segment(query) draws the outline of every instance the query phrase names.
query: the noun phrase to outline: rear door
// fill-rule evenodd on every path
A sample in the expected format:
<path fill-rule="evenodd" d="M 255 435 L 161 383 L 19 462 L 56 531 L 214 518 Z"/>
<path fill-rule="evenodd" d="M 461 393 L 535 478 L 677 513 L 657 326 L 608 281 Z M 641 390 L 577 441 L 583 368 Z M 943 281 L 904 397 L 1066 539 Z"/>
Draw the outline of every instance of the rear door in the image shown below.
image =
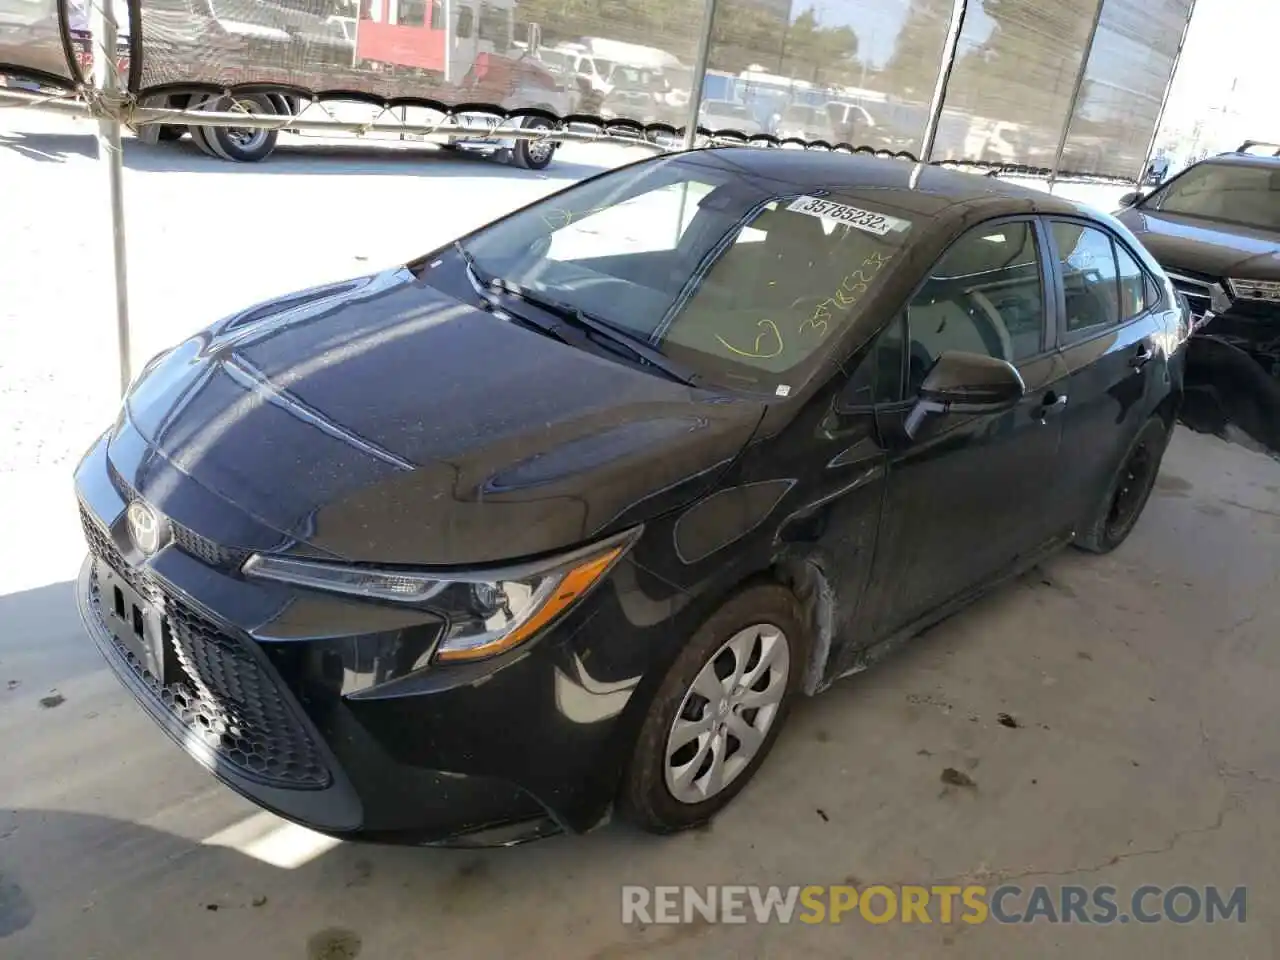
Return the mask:
<path fill-rule="evenodd" d="M 1055 533 L 1062 516 L 1054 511 L 1054 485 L 1059 453 L 1061 394 L 1066 374 L 1054 348 L 1054 303 L 1044 234 L 1034 217 L 991 221 L 967 232 L 950 247 L 906 308 L 907 408 L 937 357 L 946 351 L 978 352 L 1010 361 L 1022 374 L 1028 392 L 1015 409 L 996 415 L 949 414 L 927 418 L 917 435 L 890 454 L 886 500 L 867 604 L 873 638 L 884 638 L 979 585 L 1022 555 L 1033 552 Z"/>
<path fill-rule="evenodd" d="M 1059 283 L 1059 334 L 1062 356 L 1069 374 L 1063 423 L 1060 496 L 1074 523 L 1079 523 L 1096 508 L 1124 452 L 1167 389 L 1168 368 L 1155 347 L 1164 331 L 1155 284 L 1122 240 L 1093 220 L 1057 218 L 1047 221 Z"/>

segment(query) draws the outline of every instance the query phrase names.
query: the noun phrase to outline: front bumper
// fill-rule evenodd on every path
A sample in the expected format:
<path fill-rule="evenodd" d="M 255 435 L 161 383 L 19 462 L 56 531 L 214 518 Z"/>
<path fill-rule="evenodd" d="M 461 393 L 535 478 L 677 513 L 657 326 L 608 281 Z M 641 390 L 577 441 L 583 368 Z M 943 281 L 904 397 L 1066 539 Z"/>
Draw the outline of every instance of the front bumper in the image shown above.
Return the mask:
<path fill-rule="evenodd" d="M 675 625 L 661 614 L 680 608 L 672 599 L 649 601 L 641 625 L 625 611 L 636 608 L 642 572 L 625 561 L 582 603 L 533 641 L 491 661 L 405 671 L 386 668 L 401 649 L 422 649 L 419 636 L 437 626 L 425 613 L 244 579 L 225 564 L 230 552 L 194 532 L 192 515 L 173 518 L 175 529 L 188 531 L 145 559 L 131 546 L 123 513 L 134 492 L 110 460 L 106 438 L 92 448 L 77 471 L 76 484 L 90 554 L 78 579 L 79 604 L 86 627 L 113 671 L 167 734 L 227 786 L 287 819 L 337 837 L 397 842 L 514 842 L 552 832 L 587 830 L 606 818 L 651 689 L 674 653 Z M 144 489 L 142 496 L 165 514 L 166 499 Z M 169 504 L 190 503 L 196 495 L 188 489 Z"/>

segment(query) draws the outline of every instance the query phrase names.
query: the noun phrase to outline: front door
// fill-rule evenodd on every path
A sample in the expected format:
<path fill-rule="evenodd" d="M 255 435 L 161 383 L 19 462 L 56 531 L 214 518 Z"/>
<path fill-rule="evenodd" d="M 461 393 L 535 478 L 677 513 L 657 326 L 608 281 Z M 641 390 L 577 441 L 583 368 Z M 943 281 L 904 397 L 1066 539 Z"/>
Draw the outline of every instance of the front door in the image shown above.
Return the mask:
<path fill-rule="evenodd" d="M 1054 509 L 1054 478 L 1058 462 L 1065 369 L 1054 348 L 1051 319 L 1054 313 L 1043 231 L 1034 219 L 1007 219 L 984 224 L 967 232 L 949 248 L 905 311 L 908 374 L 906 399 L 908 407 L 934 362 L 946 350 L 985 354 L 1014 363 L 1026 383 L 1026 396 L 1013 410 L 993 415 L 946 414 L 927 418 L 913 439 L 901 442 L 889 457 L 886 498 L 863 624 L 869 624 L 871 639 L 883 639 L 970 590 L 1059 533 L 1064 519 Z"/>

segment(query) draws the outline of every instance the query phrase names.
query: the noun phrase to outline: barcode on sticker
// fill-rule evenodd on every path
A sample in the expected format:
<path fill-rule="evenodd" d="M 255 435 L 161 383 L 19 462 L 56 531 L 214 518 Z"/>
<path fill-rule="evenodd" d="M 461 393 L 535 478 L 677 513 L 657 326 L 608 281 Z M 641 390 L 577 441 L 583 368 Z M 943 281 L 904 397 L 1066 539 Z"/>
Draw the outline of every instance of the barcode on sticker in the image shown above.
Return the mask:
<path fill-rule="evenodd" d="M 846 224 L 857 229 L 883 236 L 891 232 L 904 232 L 912 226 L 909 221 L 865 210 L 817 197 L 801 196 L 790 203 L 786 209 L 793 212 L 797 212 Z"/>

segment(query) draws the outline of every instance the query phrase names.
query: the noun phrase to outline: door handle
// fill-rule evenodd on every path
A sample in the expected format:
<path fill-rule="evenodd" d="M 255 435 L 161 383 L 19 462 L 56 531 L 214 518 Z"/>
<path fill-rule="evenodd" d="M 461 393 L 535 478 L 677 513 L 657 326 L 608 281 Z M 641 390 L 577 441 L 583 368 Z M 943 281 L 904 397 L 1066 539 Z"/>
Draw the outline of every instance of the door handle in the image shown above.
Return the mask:
<path fill-rule="evenodd" d="M 1137 348 L 1135 352 L 1129 360 L 1129 366 L 1135 370 L 1140 369 L 1153 358 L 1153 354 L 1150 348 L 1146 343 L 1142 343 Z"/>
<path fill-rule="evenodd" d="M 1041 422 L 1045 421 L 1047 417 L 1066 408 L 1068 401 L 1068 397 L 1055 391 L 1049 391 L 1044 396 L 1033 412 L 1033 418 Z"/>

